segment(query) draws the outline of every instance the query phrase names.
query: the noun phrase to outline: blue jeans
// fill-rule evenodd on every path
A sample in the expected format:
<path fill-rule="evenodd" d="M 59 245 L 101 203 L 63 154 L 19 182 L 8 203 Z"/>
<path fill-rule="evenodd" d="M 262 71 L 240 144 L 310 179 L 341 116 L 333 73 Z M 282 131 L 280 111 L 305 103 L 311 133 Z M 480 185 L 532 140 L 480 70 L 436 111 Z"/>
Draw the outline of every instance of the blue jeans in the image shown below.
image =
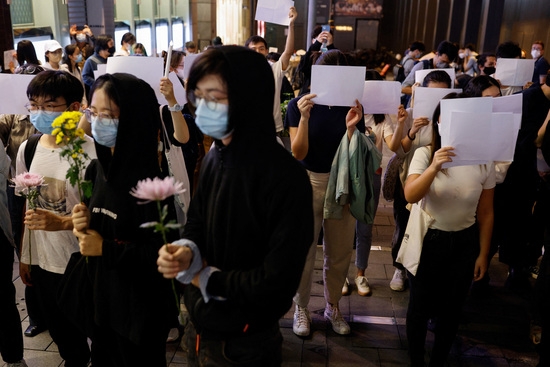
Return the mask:
<path fill-rule="evenodd" d="M 368 262 L 372 241 L 372 234 L 373 224 L 367 224 L 360 221 L 356 221 L 356 260 L 355 264 L 358 269 L 365 270 L 368 266 Z M 381 188 L 381 174 L 373 174 L 373 183 L 375 206 L 375 211 L 374 216 L 376 215 L 376 211 L 378 207 Z"/>
<path fill-rule="evenodd" d="M 429 229 L 424 239 L 420 261 L 415 277 L 409 272 L 410 298 L 407 312 L 406 327 L 411 366 L 424 366 L 424 347 L 426 338 L 428 319 L 435 319 L 434 342 L 432 350 L 432 356 L 429 366 L 443 366 L 446 360 L 457 332 L 462 311 L 462 306 L 467 296 L 472 280 L 475 261 L 479 253 L 479 236 L 477 225 L 473 224 L 470 228 L 455 232 L 447 232 L 433 229 Z"/>

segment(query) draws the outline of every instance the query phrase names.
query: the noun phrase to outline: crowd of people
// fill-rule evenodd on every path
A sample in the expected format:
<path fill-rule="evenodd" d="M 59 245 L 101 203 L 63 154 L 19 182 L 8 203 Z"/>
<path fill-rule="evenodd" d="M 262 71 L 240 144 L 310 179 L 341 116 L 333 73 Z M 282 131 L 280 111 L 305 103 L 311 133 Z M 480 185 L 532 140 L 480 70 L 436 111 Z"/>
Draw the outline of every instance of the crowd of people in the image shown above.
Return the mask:
<path fill-rule="evenodd" d="M 8 366 L 25 366 L 22 335 L 33 336 L 47 328 L 67 366 L 166 366 L 166 341 L 171 329 L 181 329 L 180 296 L 190 317 L 183 332 L 190 366 L 277 366 L 282 364 L 282 339 L 278 320 L 293 306 L 293 332 L 300 337 L 310 336 L 313 323 L 308 310 L 317 245 L 323 246 L 324 316 L 336 334 L 347 335 L 352 331 L 338 304 L 355 286 L 360 297 L 373 294 L 366 275 L 372 238 L 372 226 L 382 187 L 381 157 L 384 143 L 393 153 L 393 181 L 386 175 L 396 224 L 391 246 L 395 270 L 389 287 L 398 293 L 410 287 L 406 327 L 410 366 L 426 366 L 426 337 L 429 321 L 435 325 L 429 367 L 444 365 L 456 335 L 465 298 L 486 293 L 489 285 L 489 264 L 496 251 L 509 267 L 508 287 L 521 294 L 532 292 L 528 277 L 537 272 L 533 323 L 541 353 L 540 367 L 550 364 L 543 331 L 548 330 L 549 270 L 544 246 L 548 243 L 549 189 L 550 134 L 545 131 L 550 109 L 550 80 L 542 41 L 533 43 L 534 78 L 523 86 L 504 86 L 492 76 L 500 58 L 521 58 L 521 49 L 514 42 L 505 42 L 493 53 L 476 54 L 474 45 L 459 46 L 445 40 L 423 60 L 426 48 L 420 40 L 412 43 L 403 62 L 402 103 L 392 114 L 366 114 L 359 99 L 347 106 L 316 103 L 316 90 L 311 90 L 312 67 L 359 66 L 362 61 L 334 46 L 332 31 L 315 28 L 310 46 L 297 69 L 301 80 L 285 111 L 281 111 L 282 90 L 294 48 L 295 7 L 290 7 L 286 47 L 280 55 L 269 55 L 266 39 L 252 35 L 243 46 L 224 46 L 219 36 L 196 59 L 186 80 L 183 71 L 185 54 L 198 50 L 193 42 L 165 57 L 165 69 L 176 74 L 185 89 L 187 104 L 177 100 L 171 80 L 165 75 L 155 87 L 126 72 L 94 76 L 94 71 L 110 57 L 145 54 L 133 34 L 124 34 L 117 52 L 111 35 L 93 36 L 88 27 L 70 27 L 74 42 L 64 47 L 52 39 L 45 47 L 46 64 L 39 64 L 32 42 L 20 41 L 17 48 L 18 65 L 12 72 L 35 75 L 27 89 L 29 115 L 0 115 L 0 132 L 4 149 L 0 149 L 0 261 L 0 354 Z M 440 133 L 448 125 L 439 102 L 432 115 L 413 118 L 415 88 L 449 88 L 463 89 L 447 94 L 442 101 L 522 93 L 522 116 L 513 161 L 446 167 L 458 157 L 454 147 L 442 145 Z M 56 138 L 52 122 L 67 111 L 83 111 L 79 125 L 85 132 L 82 153 L 87 153 L 81 178 L 92 183 L 91 196 L 82 200 L 66 176 L 70 163 L 58 159 L 64 143 Z M 170 195 L 139 202 L 134 196 L 138 182 L 171 176 L 173 167 L 164 155 L 164 144 L 181 147 L 192 198 L 182 220 Z M 414 269 L 401 264 L 415 209 L 431 218 L 420 243 L 419 261 Z M 30 327 L 22 333 L 12 279 L 14 250 L 20 260 L 20 275 L 25 285 Z M 12 180 L 25 172 L 42 176 L 36 208 L 22 200 Z M 334 196 L 343 179 L 351 194 L 344 203 Z M 347 277 L 353 249 L 357 248 L 355 280 L 351 283 Z M 164 232 L 159 225 L 177 219 L 184 230 Z M 366 69 L 365 80 L 384 80 L 377 70 Z M 290 137 L 290 154 L 280 141 L 286 129 Z M 415 72 L 430 69 L 419 85 Z M 165 97 L 168 105 L 159 105 L 155 89 Z M 454 81 L 446 70 L 452 67 L 458 74 Z M 169 140 L 160 145 L 165 125 Z M 156 232 L 146 227 L 156 221 Z"/>

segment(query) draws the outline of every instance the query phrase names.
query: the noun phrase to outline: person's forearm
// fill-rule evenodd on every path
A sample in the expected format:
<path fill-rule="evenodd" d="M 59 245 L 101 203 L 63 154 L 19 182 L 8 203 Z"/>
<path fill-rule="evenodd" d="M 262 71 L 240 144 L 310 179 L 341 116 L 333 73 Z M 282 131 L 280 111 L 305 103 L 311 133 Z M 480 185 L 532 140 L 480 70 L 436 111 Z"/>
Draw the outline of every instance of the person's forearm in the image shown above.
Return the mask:
<path fill-rule="evenodd" d="M 288 32 L 286 40 L 285 49 L 282 55 L 281 56 L 281 61 L 282 69 L 283 71 L 287 69 L 289 65 L 290 59 L 294 51 L 294 24 L 295 23 L 291 22 L 288 27 Z"/>
<path fill-rule="evenodd" d="M 291 128 L 291 149 L 294 156 L 297 160 L 303 160 L 307 155 L 309 146 L 308 139 L 308 128 L 309 120 L 303 117 L 302 117 L 299 124 L 297 128 Z"/>
<path fill-rule="evenodd" d="M 419 201 L 427 194 L 434 179 L 438 172 L 436 169 L 430 166 L 420 175 L 416 175 L 414 174 L 409 176 L 406 181 L 404 191 L 407 202 L 411 203 L 415 203 Z"/>

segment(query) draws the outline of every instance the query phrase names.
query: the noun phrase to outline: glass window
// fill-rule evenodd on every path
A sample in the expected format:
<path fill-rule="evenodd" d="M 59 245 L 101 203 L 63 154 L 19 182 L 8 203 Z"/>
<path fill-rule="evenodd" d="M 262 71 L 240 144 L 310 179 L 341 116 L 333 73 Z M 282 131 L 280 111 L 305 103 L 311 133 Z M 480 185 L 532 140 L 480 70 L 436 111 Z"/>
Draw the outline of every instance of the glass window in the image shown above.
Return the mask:
<path fill-rule="evenodd" d="M 136 38 L 138 42 L 143 44 L 148 54 L 151 55 L 153 50 L 152 45 L 152 27 L 150 22 L 146 21 L 136 21 Z"/>
<path fill-rule="evenodd" d="M 160 19 L 156 21 L 156 41 L 157 51 L 160 55 L 163 50 L 167 51 L 169 43 L 169 34 L 168 21 L 165 19 Z"/>
<path fill-rule="evenodd" d="M 184 48 L 184 27 L 183 20 L 180 18 L 173 18 L 172 21 L 172 35 L 173 45 L 174 49 Z"/>

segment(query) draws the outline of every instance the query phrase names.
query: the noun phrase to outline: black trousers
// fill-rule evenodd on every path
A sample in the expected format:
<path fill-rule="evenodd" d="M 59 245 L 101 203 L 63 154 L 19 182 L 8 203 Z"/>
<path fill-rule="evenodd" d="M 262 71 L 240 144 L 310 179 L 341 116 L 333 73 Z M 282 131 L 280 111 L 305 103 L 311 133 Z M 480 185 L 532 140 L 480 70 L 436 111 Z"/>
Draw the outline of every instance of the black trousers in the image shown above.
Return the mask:
<path fill-rule="evenodd" d="M 391 245 L 392 247 L 392 258 L 394 267 L 402 270 L 405 268 L 400 264 L 395 261 L 397 257 L 405 232 L 408 221 L 411 212 L 405 207 L 408 203 L 404 197 L 404 193 L 400 179 L 398 178 L 396 182 L 393 205 L 393 213 L 395 221 L 395 227 Z"/>
<path fill-rule="evenodd" d="M 410 298 L 407 313 L 406 328 L 409 347 L 411 366 L 424 366 L 425 344 L 428 320 L 432 318 L 435 322 L 434 341 L 432 356 L 429 366 L 443 366 L 454 341 L 462 312 L 462 308 L 468 292 L 473 276 L 475 261 L 479 253 L 479 235 L 477 226 L 473 225 L 469 228 L 456 232 L 447 232 L 429 229 L 424 239 L 420 262 L 415 276 L 408 272 L 410 288 Z"/>
<path fill-rule="evenodd" d="M 86 367 L 90 359 L 90 350 L 88 344 L 86 335 L 69 320 L 61 310 L 57 302 L 57 291 L 63 275 L 47 271 L 39 267 L 33 267 L 31 274 L 32 282 L 38 297 L 39 304 L 44 313 L 46 323 L 53 341 L 57 344 L 60 356 L 65 360 L 65 367 Z"/>
<path fill-rule="evenodd" d="M 16 306 L 15 295 L 16 291 L 13 282 L 14 249 L 5 237 L 4 233 L 0 228 L 0 353 L 4 361 L 8 363 L 13 363 L 17 362 L 23 358 L 23 340 L 20 316 Z"/>

